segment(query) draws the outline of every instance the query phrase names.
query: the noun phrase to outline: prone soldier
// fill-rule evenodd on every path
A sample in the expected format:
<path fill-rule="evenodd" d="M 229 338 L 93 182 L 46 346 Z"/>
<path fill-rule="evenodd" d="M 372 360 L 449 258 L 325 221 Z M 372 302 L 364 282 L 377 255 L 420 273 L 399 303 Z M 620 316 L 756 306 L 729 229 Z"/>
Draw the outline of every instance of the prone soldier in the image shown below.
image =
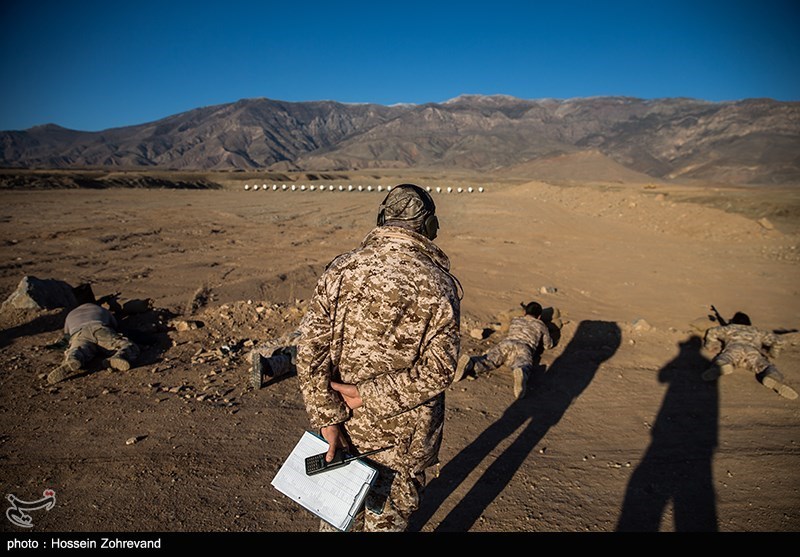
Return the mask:
<path fill-rule="evenodd" d="M 512 319 L 506 336 L 484 354 L 476 356 L 462 355 L 459 360 L 454 381 L 459 381 L 468 376 L 474 376 L 506 365 L 512 370 L 514 395 L 517 400 L 525 396 L 529 377 L 542 350 L 549 350 L 555 345 L 548 326 L 542 319 L 543 309 L 539 302 L 520 303 L 525 311 L 524 315 Z"/>
<path fill-rule="evenodd" d="M 703 347 L 709 350 L 715 349 L 720 350 L 712 361 L 712 365 L 701 374 L 704 381 L 713 381 L 722 376 L 732 373 L 737 366 L 751 371 L 764 386 L 773 390 L 783 397 L 792 400 L 798 398 L 798 393 L 790 386 L 785 383 L 784 376 L 770 360 L 777 357 L 783 345 L 778 336 L 771 332 L 762 330 L 752 325 L 749 316 L 742 312 L 737 312 L 728 323 L 706 330 Z M 725 322 L 711 306 L 721 324 Z"/>
<path fill-rule="evenodd" d="M 251 384 L 254 389 L 259 389 L 266 386 L 270 382 L 296 372 L 297 340 L 300 332 L 295 331 L 278 340 L 256 346 L 250 355 L 251 367 L 250 373 L 251 379 Z"/>

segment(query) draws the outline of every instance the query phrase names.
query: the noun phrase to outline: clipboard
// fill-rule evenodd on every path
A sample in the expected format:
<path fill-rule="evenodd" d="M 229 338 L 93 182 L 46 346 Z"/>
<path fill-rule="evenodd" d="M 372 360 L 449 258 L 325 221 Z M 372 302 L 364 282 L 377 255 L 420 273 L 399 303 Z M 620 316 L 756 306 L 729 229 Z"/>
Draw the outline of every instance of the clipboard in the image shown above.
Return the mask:
<path fill-rule="evenodd" d="M 377 470 L 359 459 L 344 466 L 311 476 L 305 473 L 305 458 L 328 450 L 328 443 L 313 433 L 306 431 L 281 467 L 271 483 L 276 489 L 340 531 L 348 531 L 353 522 L 377 476 Z"/>

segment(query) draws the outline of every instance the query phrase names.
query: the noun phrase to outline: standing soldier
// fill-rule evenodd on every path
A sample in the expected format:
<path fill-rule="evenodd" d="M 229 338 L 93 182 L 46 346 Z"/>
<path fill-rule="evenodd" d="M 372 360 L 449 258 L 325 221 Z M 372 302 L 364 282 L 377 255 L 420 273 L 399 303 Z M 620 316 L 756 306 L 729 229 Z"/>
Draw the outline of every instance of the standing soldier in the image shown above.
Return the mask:
<path fill-rule="evenodd" d="M 358 247 L 333 259 L 320 278 L 301 326 L 297 355 L 297 372 L 310 422 L 329 444 L 326 460 L 330 461 L 338 447 L 356 454 L 379 448 L 393 447 L 372 457 L 380 474 L 351 530 L 360 531 L 406 531 L 411 513 L 418 508 L 427 468 L 437 463 L 444 425 L 445 393 L 454 376 L 460 340 L 460 299 L 457 279 L 449 273 L 449 259 L 433 242 L 439 229 L 433 199 L 427 191 L 413 184 L 401 184 L 390 191 L 379 208 L 377 224 Z M 320 530 L 332 530 L 323 521 Z"/>
<path fill-rule="evenodd" d="M 780 340 L 774 333 L 761 330 L 753 326 L 748 315 L 738 311 L 731 319 L 729 323 L 719 326 L 708 329 L 705 334 L 704 347 L 708 350 L 722 348 L 708 369 L 703 372 L 702 379 L 706 381 L 714 381 L 719 377 L 733 372 L 735 367 L 742 367 L 754 373 L 764 386 L 776 391 L 780 395 L 791 400 L 796 399 L 799 395 L 793 388 L 784 383 L 784 376 L 768 358 L 776 358 L 782 347 Z"/>
<path fill-rule="evenodd" d="M 463 355 L 459 360 L 455 381 L 459 381 L 468 375 L 485 372 L 506 365 L 512 370 L 514 395 L 517 400 L 522 398 L 526 395 L 528 379 L 541 350 L 551 349 L 554 344 L 548 328 L 542 319 L 543 307 L 537 302 L 533 301 L 526 304 L 519 304 L 525 309 L 525 315 L 512 319 L 506 337 L 490 349 L 486 354 L 478 356 Z"/>

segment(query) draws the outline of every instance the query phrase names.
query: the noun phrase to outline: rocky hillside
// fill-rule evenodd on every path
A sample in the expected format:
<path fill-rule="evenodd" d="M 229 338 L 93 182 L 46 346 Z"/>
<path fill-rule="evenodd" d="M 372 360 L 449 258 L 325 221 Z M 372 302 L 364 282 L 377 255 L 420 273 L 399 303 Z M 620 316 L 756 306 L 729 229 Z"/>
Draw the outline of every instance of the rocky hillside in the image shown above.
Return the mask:
<path fill-rule="evenodd" d="M 23 131 L 0 132 L 0 165 L 12 168 L 151 168 L 181 170 L 247 169 L 341 171 L 375 168 L 423 168 L 449 170 L 490 171 L 524 175 L 572 161 L 581 159 L 584 173 L 625 170 L 658 179 L 689 179 L 748 184 L 800 184 L 800 103 L 757 99 L 717 103 L 677 98 L 653 100 L 619 97 L 525 100 L 512 97 L 466 95 L 439 104 L 384 106 L 372 104 L 344 104 L 330 101 L 293 103 L 258 98 L 193 110 L 150 123 L 95 132 L 80 132 L 49 124 Z"/>

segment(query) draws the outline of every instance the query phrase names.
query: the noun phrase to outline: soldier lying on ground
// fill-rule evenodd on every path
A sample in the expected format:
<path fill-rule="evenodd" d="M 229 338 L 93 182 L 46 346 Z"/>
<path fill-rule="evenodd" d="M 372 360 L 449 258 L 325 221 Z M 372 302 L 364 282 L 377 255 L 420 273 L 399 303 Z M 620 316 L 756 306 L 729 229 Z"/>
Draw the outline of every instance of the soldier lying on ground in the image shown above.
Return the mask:
<path fill-rule="evenodd" d="M 295 343 L 299 333 L 293 332 L 275 341 L 261 344 L 252 351 L 250 357 L 251 366 L 250 370 L 251 384 L 256 390 L 265 386 L 269 382 L 283 376 L 296 373 L 296 360 L 297 348 Z"/>
<path fill-rule="evenodd" d="M 62 364 L 49 374 L 47 379 L 50 384 L 57 383 L 77 374 L 100 352 L 110 353 L 110 357 L 104 361 L 104 366 L 116 370 L 125 371 L 129 369 L 140 353 L 139 347 L 122 334 L 117 331 L 118 323 L 112 312 L 105 308 L 95 298 L 90 284 L 83 284 L 73 289 L 78 305 L 66 315 L 64 330 L 65 336 L 68 336 L 68 344 Z"/>
<path fill-rule="evenodd" d="M 776 334 L 752 326 L 749 315 L 738 311 L 727 324 L 711 328 L 706 331 L 704 341 L 704 348 L 711 350 L 721 347 L 721 351 L 715 356 L 710 367 L 702 373 L 702 380 L 713 381 L 719 377 L 733 372 L 735 367 L 741 367 L 751 371 L 762 384 L 788 399 L 793 400 L 798 397 L 798 393 L 784 382 L 784 376 L 768 358 L 776 358 L 782 347 L 782 343 Z"/>
<path fill-rule="evenodd" d="M 543 308 L 537 301 L 519 304 L 525 309 L 525 314 L 511 321 L 506 337 L 484 354 L 475 356 L 462 355 L 459 360 L 454 381 L 459 381 L 466 377 L 489 371 L 505 365 L 512 370 L 514 395 L 518 400 L 526 395 L 528 380 L 542 351 L 553 347 L 554 343 L 547 325 L 542 319 Z"/>

